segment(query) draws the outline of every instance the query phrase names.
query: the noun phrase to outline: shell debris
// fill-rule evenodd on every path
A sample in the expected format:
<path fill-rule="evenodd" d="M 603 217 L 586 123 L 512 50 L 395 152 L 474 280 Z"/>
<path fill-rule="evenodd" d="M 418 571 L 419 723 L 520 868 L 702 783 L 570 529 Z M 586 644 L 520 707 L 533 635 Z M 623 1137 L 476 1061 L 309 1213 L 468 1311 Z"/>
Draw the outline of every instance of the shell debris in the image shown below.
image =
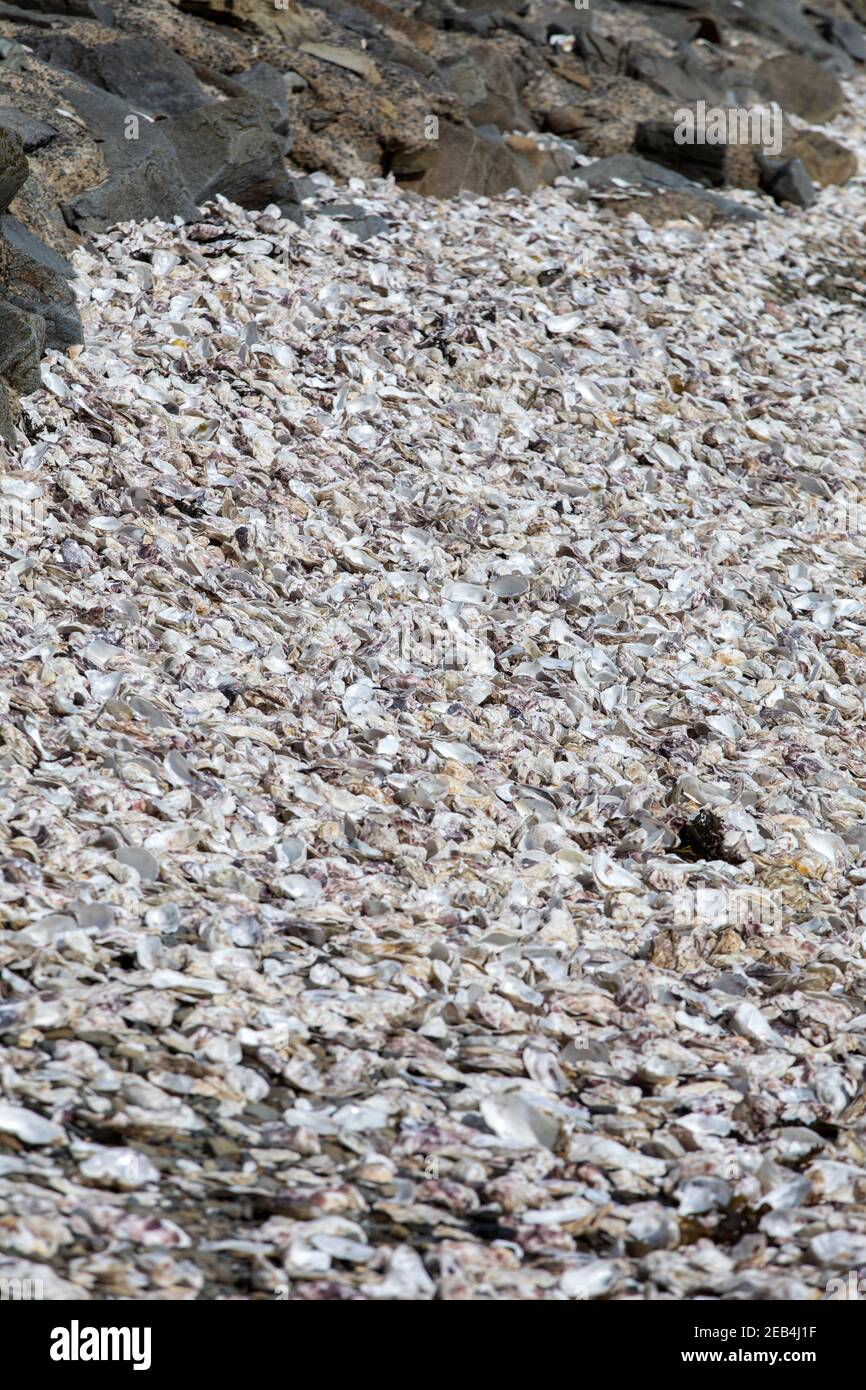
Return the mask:
<path fill-rule="evenodd" d="M 570 200 L 568 183 L 524 196 L 428 203 L 385 182 L 352 185 L 351 196 L 389 229 L 362 242 L 335 218 L 295 224 L 217 201 L 196 225 L 126 224 L 74 258 L 87 346 L 46 360 L 43 390 L 23 403 L 29 444 L 4 462 L 0 588 L 0 1067 L 0 1200 L 6 1208 L 0 1274 L 42 1270 L 48 1297 L 353 1299 L 823 1298 L 835 1271 L 866 1259 L 866 851 L 863 291 L 863 180 L 802 211 L 701 230 L 685 220 L 661 227 Z M 851 146 L 865 148 L 866 100 L 855 92 L 840 129 Z"/>

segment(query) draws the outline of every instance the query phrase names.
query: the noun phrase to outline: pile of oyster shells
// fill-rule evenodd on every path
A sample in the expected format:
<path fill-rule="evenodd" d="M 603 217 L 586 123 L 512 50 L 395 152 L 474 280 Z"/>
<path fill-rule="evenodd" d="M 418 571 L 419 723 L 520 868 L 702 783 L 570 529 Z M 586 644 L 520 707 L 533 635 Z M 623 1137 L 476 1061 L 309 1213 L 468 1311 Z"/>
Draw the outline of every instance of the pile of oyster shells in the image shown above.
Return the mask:
<path fill-rule="evenodd" d="M 363 242 L 340 220 L 347 193 L 318 177 L 315 197 L 337 208 L 304 226 L 218 202 L 198 225 L 126 225 L 75 258 L 88 346 L 46 359 L 43 391 L 25 402 L 26 443 L 0 476 L 0 1079 L 0 1280 L 31 1280 L 46 1299 L 824 1299 L 866 1261 L 866 923 L 864 179 L 824 195 L 812 210 L 707 230 L 575 202 L 569 181 L 529 197 L 427 203 L 382 181 L 347 194 L 386 228 Z M 840 135 L 866 147 L 866 100 L 855 92 Z"/>

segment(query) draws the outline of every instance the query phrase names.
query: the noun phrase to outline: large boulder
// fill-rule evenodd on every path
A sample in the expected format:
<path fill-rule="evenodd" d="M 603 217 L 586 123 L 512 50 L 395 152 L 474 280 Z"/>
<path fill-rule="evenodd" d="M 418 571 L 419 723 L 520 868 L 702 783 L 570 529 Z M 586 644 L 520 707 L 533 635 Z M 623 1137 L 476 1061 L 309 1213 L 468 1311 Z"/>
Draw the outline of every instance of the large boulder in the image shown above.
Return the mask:
<path fill-rule="evenodd" d="M 523 131 L 535 129 L 534 124 L 520 97 L 520 75 L 512 61 L 492 45 L 484 45 L 472 49 L 464 54 L 457 66 L 446 70 L 446 79 L 454 80 L 455 71 L 459 79 L 459 93 L 465 102 L 467 118 L 476 126 L 491 124 L 503 131 Z M 480 90 L 473 90 L 473 81 L 465 76 L 468 63 Z"/>
<path fill-rule="evenodd" d="M 716 17 L 729 24 L 742 26 L 790 51 L 807 54 L 819 62 L 827 62 L 844 75 L 853 71 L 853 64 L 845 52 L 823 37 L 807 15 L 800 0 L 724 0 L 712 0 L 711 10 Z"/>
<path fill-rule="evenodd" d="M 748 95 L 748 78 L 743 74 L 733 71 L 712 69 L 702 61 L 691 48 L 686 48 L 675 58 L 646 50 L 639 46 L 630 46 L 624 54 L 624 64 L 627 75 L 645 83 L 675 102 L 687 104 L 703 100 L 709 105 L 723 105 L 735 102 Z"/>
<path fill-rule="evenodd" d="M 487 97 L 487 86 L 477 58 L 478 50 L 474 49 L 445 59 L 438 66 L 443 81 L 449 90 L 455 93 L 462 104 L 468 109 L 485 101 Z"/>
<path fill-rule="evenodd" d="M 270 127 L 268 106 L 251 94 L 209 105 L 163 124 L 164 132 L 174 149 L 181 175 L 195 202 L 201 203 L 220 194 L 246 208 L 260 208 L 270 203 L 277 204 L 286 216 L 302 221 L 300 203 L 294 183 L 287 173 L 283 157 L 283 144 Z"/>
<path fill-rule="evenodd" d="M 765 187 L 764 159 L 800 160 L 810 178 L 821 187 L 844 183 L 856 174 L 858 166 L 856 156 L 844 146 L 819 131 L 808 129 L 796 130 L 787 122 L 783 122 L 780 133 L 773 124 L 773 144 L 765 146 L 758 140 L 740 138 L 739 132 L 721 143 L 713 144 L 705 141 L 681 142 L 678 138 L 679 123 L 674 121 L 647 121 L 638 126 L 634 148 L 643 156 L 677 171 L 697 182 L 718 187 L 739 187 L 749 189 Z"/>
<path fill-rule="evenodd" d="M 765 95 L 785 110 L 807 121 L 821 123 L 834 119 L 844 109 L 845 95 L 839 83 L 831 73 L 809 58 L 799 54 L 785 54 L 767 60 L 758 70 L 757 78 Z"/>
<path fill-rule="evenodd" d="M 71 35 L 50 33 L 30 39 L 30 46 L 43 61 L 71 72 L 93 85 L 124 99 L 131 110 L 161 116 L 175 116 L 193 110 L 209 100 L 190 66 L 165 43 L 140 35 L 125 36 L 113 42 L 87 43 Z"/>
<path fill-rule="evenodd" d="M 0 234 L 6 249 L 3 274 L 2 294 L 13 305 L 45 320 L 46 347 L 61 349 L 83 341 L 82 328 L 70 282 L 74 271 L 68 262 L 42 242 L 14 217 L 5 213 L 0 219 Z"/>
<path fill-rule="evenodd" d="M 56 138 L 57 130 L 48 123 L 10 105 L 0 107 L 0 129 L 17 137 L 20 141 L 25 153 L 42 148 Z"/>
<path fill-rule="evenodd" d="M 41 384 L 39 365 L 45 343 L 45 325 L 42 319 L 0 299 L 0 436 L 8 443 L 13 443 L 15 436 L 14 425 L 18 412 L 18 398 L 20 394 L 28 394 L 38 389 Z"/>
<path fill-rule="evenodd" d="M 81 234 L 99 233 L 116 223 L 153 218 L 195 220 L 200 203 L 221 194 L 243 206 L 260 208 L 272 202 L 297 221 L 304 220 L 294 183 L 287 173 L 284 160 L 285 138 L 275 134 L 271 122 L 278 118 L 272 102 L 251 92 L 222 101 L 212 101 L 176 117 L 154 122 L 136 116 L 125 100 L 83 81 L 63 88 L 63 98 L 86 123 L 91 134 L 97 138 L 110 175 L 100 184 L 64 201 L 62 209 L 68 225 Z"/>
<path fill-rule="evenodd" d="M 0 127 L 0 212 L 5 212 L 27 178 L 28 166 L 22 143 L 17 135 Z"/>
<path fill-rule="evenodd" d="M 25 394 L 37 390 L 41 384 L 41 376 L 39 366 L 45 342 L 45 323 L 39 316 L 27 312 L 4 300 L 0 300 L 0 379 L 15 392 Z"/>
<path fill-rule="evenodd" d="M 424 195 L 440 198 L 453 197 L 465 190 L 489 196 L 501 196 L 512 188 L 526 193 L 566 171 L 565 165 L 530 141 L 525 148 L 467 125 L 444 120 L 439 123 L 438 138 L 410 148 L 398 149 L 392 155 L 391 169 L 397 181 Z"/>
<path fill-rule="evenodd" d="M 652 224 L 661 224 L 668 220 L 685 216 L 696 218 L 706 227 L 718 221 L 754 221 L 761 216 L 753 210 L 708 190 L 672 169 L 632 154 L 605 157 L 579 170 L 580 184 L 571 197 L 572 201 L 584 203 L 593 198 L 610 196 L 616 211 L 637 211 Z"/>
<path fill-rule="evenodd" d="M 81 234 L 98 234 L 116 223 L 156 218 L 169 220 L 176 215 L 192 221 L 198 216 L 198 208 L 179 166 L 173 146 L 166 133 L 169 122 L 151 122 L 130 111 L 129 102 L 81 79 L 62 88 L 62 100 L 83 119 L 92 137 L 98 141 L 103 161 L 109 172 L 104 181 L 64 201 L 61 209 L 69 227 Z"/>
<path fill-rule="evenodd" d="M 290 123 L 286 81 L 284 74 L 269 64 L 260 62 L 235 77 L 236 83 L 252 93 L 265 103 L 270 113 L 270 123 L 275 132 L 285 137 L 290 137 Z M 291 142 L 288 138 L 284 146 L 284 152 L 291 148 Z"/>
<path fill-rule="evenodd" d="M 821 187 L 844 184 L 858 172 L 858 161 L 856 155 L 844 145 L 819 131 L 807 129 L 794 132 L 786 149 L 786 153 L 801 160 L 812 180 Z"/>
<path fill-rule="evenodd" d="M 82 234 L 97 234 L 118 223 L 156 218 L 169 221 L 176 215 L 187 221 L 194 221 L 198 214 L 197 205 L 179 175 L 167 172 L 166 160 L 160 157 L 146 156 L 138 162 L 111 175 L 103 183 L 64 204 L 62 210 L 69 226 Z"/>

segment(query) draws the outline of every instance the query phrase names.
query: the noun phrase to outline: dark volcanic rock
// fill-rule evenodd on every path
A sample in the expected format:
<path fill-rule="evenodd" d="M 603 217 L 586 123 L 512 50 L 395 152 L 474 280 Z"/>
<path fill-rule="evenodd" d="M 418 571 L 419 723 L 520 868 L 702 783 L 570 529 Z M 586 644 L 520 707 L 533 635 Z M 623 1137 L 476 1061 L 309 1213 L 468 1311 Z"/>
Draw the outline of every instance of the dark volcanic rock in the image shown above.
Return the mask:
<path fill-rule="evenodd" d="M 124 99 L 133 111 L 143 111 L 152 115 L 176 116 L 193 110 L 209 101 L 190 66 L 167 45 L 157 40 L 137 35 L 126 37 L 111 43 L 87 44 L 69 35 L 47 34 L 30 43 L 39 58 L 74 73 L 93 85 Z"/>
<path fill-rule="evenodd" d="M 685 207 L 684 199 L 696 209 L 705 209 L 708 217 L 745 221 L 759 220 L 760 215 L 755 210 L 741 205 L 706 189 L 675 170 L 634 155 L 614 155 L 579 169 L 579 177 L 588 187 L 589 193 L 579 190 L 574 194 L 575 201 L 584 202 L 595 193 L 617 188 L 619 181 L 662 197 L 676 195 L 680 200 L 679 206 Z"/>
<path fill-rule="evenodd" d="M 81 17 L 94 19 L 107 26 L 114 25 L 115 16 L 109 5 L 102 3 L 102 0 L 18 0 L 17 8 L 36 11 L 38 13 Z"/>
<path fill-rule="evenodd" d="M 3 295 L 16 307 L 38 315 L 46 321 L 46 347 L 61 348 L 83 341 L 81 322 L 69 282 L 73 272 L 69 264 L 32 234 L 11 215 L 5 214 L 0 219 L 0 235 L 6 246 L 7 258 L 4 270 Z"/>
<path fill-rule="evenodd" d="M 57 132 L 54 127 L 12 106 L 1 106 L 0 111 L 0 129 L 16 136 L 20 139 L 25 153 L 43 147 L 56 137 Z"/>
<path fill-rule="evenodd" d="M 83 332 L 73 293 L 67 282 L 59 278 L 54 278 L 50 272 L 34 272 L 32 268 L 19 267 L 18 271 L 22 278 L 9 298 L 9 303 L 26 312 L 42 319 L 45 325 L 44 347 L 62 350 L 71 345 L 83 342 Z M 23 278 L 26 273 L 30 279 Z"/>
<path fill-rule="evenodd" d="M 9 391 L 0 382 L 0 438 L 8 444 L 13 444 L 15 439 L 15 423 L 13 406 Z"/>
<path fill-rule="evenodd" d="M 579 170 L 579 178 L 593 190 L 612 186 L 616 180 L 653 191 L 668 190 L 679 190 L 696 187 L 693 181 L 672 169 L 635 155 L 618 155 L 598 160 Z"/>
<path fill-rule="evenodd" d="M 45 342 L 45 323 L 39 316 L 24 311 L 4 300 L 0 300 L 0 379 L 16 393 L 28 393 L 37 390 L 41 384 L 39 365 Z"/>
<path fill-rule="evenodd" d="M 103 157 L 110 171 L 109 177 L 97 186 L 69 200 L 62 208 L 67 224 L 82 235 L 98 233 L 119 222 L 160 218 L 169 220 L 176 215 L 187 221 L 196 220 L 198 209 L 178 162 L 173 145 L 167 135 L 171 121 L 153 123 L 132 113 L 122 99 L 83 80 L 63 88 L 63 98 L 85 121 L 91 134 L 100 141 Z"/>
<path fill-rule="evenodd" d="M 176 171 L 174 176 L 167 172 L 164 159 L 148 156 L 138 163 L 113 174 L 100 185 L 65 204 L 62 210 L 68 224 L 80 233 L 99 233 L 118 222 L 139 221 L 154 218 L 169 220 L 176 215 L 193 222 L 198 215 L 198 209 L 185 184 Z"/>
<path fill-rule="evenodd" d="M 739 150 L 739 146 L 727 142 L 716 144 L 697 141 L 693 143 L 680 143 L 676 137 L 676 122 L 648 121 L 638 124 L 635 140 L 635 149 L 650 160 L 663 164 L 697 182 L 719 187 L 727 186 L 737 182 L 732 169 L 733 152 Z"/>
<path fill-rule="evenodd" d="M 820 62 L 828 62 L 844 75 L 853 71 L 853 65 L 845 53 L 828 42 L 806 15 L 800 0 L 734 0 L 713 0 L 708 7 L 715 16 L 729 23 L 743 26 L 793 52 L 805 53 Z"/>
<path fill-rule="evenodd" d="M 62 99 L 84 120 L 91 135 L 99 142 L 103 159 L 112 173 L 134 166 L 147 158 L 153 158 L 165 165 L 166 177 L 181 177 L 175 165 L 173 148 L 165 135 L 166 122 L 152 122 L 134 112 L 124 100 L 84 80 L 80 80 L 62 88 Z"/>
<path fill-rule="evenodd" d="M 164 124 L 165 134 L 174 147 L 182 176 L 195 201 L 203 202 L 220 194 L 246 208 L 260 208 L 269 203 L 278 204 L 285 215 L 299 221 L 303 217 L 294 183 L 285 170 L 281 143 L 268 124 L 268 105 L 252 95 L 210 105 Z"/>
<path fill-rule="evenodd" d="M 686 50 L 678 60 L 653 53 L 633 49 L 628 52 L 626 67 L 627 75 L 644 82 L 676 102 L 688 104 L 704 99 L 708 105 L 722 105 L 732 95 L 725 80 L 702 63 L 691 50 Z"/>
<path fill-rule="evenodd" d="M 39 239 L 19 220 L 8 212 L 0 215 L 0 244 L 5 244 L 10 252 L 35 261 L 66 279 L 71 279 L 74 272 L 69 262 Z M 0 287 L 0 294 L 5 295 L 8 288 L 8 276 L 5 276 Z"/>
<path fill-rule="evenodd" d="M 850 20 L 818 12 L 814 12 L 818 29 L 822 36 L 830 42 L 839 47 L 858 62 L 866 62 L 866 34 L 861 26 Z"/>
<path fill-rule="evenodd" d="M 235 81 L 267 103 L 271 109 L 270 124 L 279 135 L 288 136 L 290 128 L 289 109 L 286 92 L 286 82 L 282 73 L 268 63 L 258 63 L 245 72 L 235 76 Z M 290 142 L 284 147 L 286 151 L 291 147 Z"/>
<path fill-rule="evenodd" d="M 343 227 L 349 230 L 363 242 L 390 229 L 386 219 L 374 214 L 366 214 L 363 208 L 356 204 L 348 203 L 333 203 L 317 208 L 316 215 L 329 217 L 339 221 Z"/>
<path fill-rule="evenodd" d="M 5 211 L 26 179 L 28 171 L 28 165 L 20 138 L 0 128 L 0 211 Z"/>
<path fill-rule="evenodd" d="M 804 208 L 811 206 L 817 199 L 817 192 L 801 159 L 795 158 L 785 161 L 758 158 L 762 171 L 762 187 L 778 204 L 791 203 Z"/>

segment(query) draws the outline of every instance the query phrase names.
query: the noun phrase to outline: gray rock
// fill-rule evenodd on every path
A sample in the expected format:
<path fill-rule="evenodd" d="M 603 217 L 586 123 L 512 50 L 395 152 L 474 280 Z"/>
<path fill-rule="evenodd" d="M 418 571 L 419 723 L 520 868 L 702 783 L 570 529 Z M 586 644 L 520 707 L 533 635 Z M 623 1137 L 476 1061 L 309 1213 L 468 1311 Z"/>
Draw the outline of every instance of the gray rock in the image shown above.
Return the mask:
<path fill-rule="evenodd" d="M 797 54 L 785 54 L 768 60 L 758 69 L 757 78 L 766 96 L 790 112 L 810 122 L 822 123 L 834 119 L 844 108 L 845 96 L 840 84 L 831 73 L 810 58 Z"/>
<path fill-rule="evenodd" d="M 0 212 L 5 212 L 15 195 L 26 179 L 28 171 L 28 164 L 20 139 L 6 130 L 0 129 Z"/>
<path fill-rule="evenodd" d="M 198 207 L 179 165 L 173 144 L 167 135 L 171 121 L 152 122 L 143 117 L 136 117 L 121 98 L 81 80 L 62 89 L 63 99 L 84 119 L 91 134 L 99 140 L 110 175 L 101 185 L 74 198 L 61 209 L 68 224 L 81 233 L 98 233 L 119 222 L 152 218 L 170 219 L 176 215 L 188 221 L 197 219 Z"/>
<path fill-rule="evenodd" d="M 441 62 L 439 68 L 442 79 L 446 86 L 457 95 L 465 106 L 469 107 L 484 101 L 487 95 L 487 90 L 483 76 L 476 61 L 467 53 Z"/>
<path fill-rule="evenodd" d="M 39 389 L 41 382 L 39 365 L 45 343 L 45 324 L 41 317 L 24 311 L 4 300 L 0 300 L 0 380 L 17 394 L 27 394 Z"/>
<path fill-rule="evenodd" d="M 50 28 L 55 21 L 48 17 L 42 17 L 31 11 L 12 5 L 0 3 L 0 18 L 27 22 L 30 26 Z"/>
<path fill-rule="evenodd" d="M 29 56 L 27 48 L 13 40 L 0 38 L 0 59 L 4 73 L 16 73 L 26 70 L 27 62 Z"/>
<path fill-rule="evenodd" d="M 286 79 L 282 73 L 268 63 L 260 62 L 245 72 L 234 77 L 236 82 L 265 101 L 272 108 L 271 125 L 278 135 L 288 136 L 290 128 L 290 116 L 287 95 Z M 291 141 L 284 146 L 285 153 L 291 148 Z"/>
<path fill-rule="evenodd" d="M 6 249 L 5 294 L 8 301 L 18 308 L 40 316 L 46 324 L 46 348 L 62 348 L 83 341 L 82 328 L 73 293 L 69 283 L 73 268 L 60 256 L 31 233 L 11 215 L 5 214 L 0 219 L 0 233 Z"/>
<path fill-rule="evenodd" d="M 633 47 L 628 50 L 625 74 L 645 83 L 678 103 L 689 104 L 704 99 L 710 107 L 724 105 L 734 94 L 723 79 L 700 61 L 691 49 L 685 49 L 678 60 Z"/>
<path fill-rule="evenodd" d="M 696 182 L 718 187 L 731 186 L 757 186 L 752 160 L 761 147 L 745 140 L 741 143 L 732 131 L 732 137 L 717 145 L 698 139 L 681 143 L 677 140 L 678 126 L 675 121 L 639 121 L 635 131 L 634 147 L 638 153 L 656 163 L 663 164 Z"/>
<path fill-rule="evenodd" d="M 816 15 L 819 32 L 829 42 L 839 47 L 858 62 L 866 62 L 866 34 L 861 26 L 853 21 L 818 12 L 811 12 Z"/>
<path fill-rule="evenodd" d="M 806 54 L 821 62 L 826 62 L 842 75 L 850 75 L 853 71 L 853 65 L 847 54 L 827 41 L 805 15 L 801 0 L 743 0 L 714 0 L 711 8 L 715 17 L 734 25 L 739 25 L 775 42 L 785 49 Z"/>
<path fill-rule="evenodd" d="M 478 37 L 489 38 L 497 30 L 505 27 L 506 20 L 502 8 L 487 5 L 482 12 L 469 12 L 446 5 L 441 7 L 441 14 L 437 15 L 434 6 L 423 5 L 416 13 L 415 18 L 446 30 L 470 33 Z"/>
<path fill-rule="evenodd" d="M 34 261 L 68 280 L 74 276 L 74 269 L 67 260 L 39 239 L 21 222 L 10 213 L 0 214 L 0 237 L 13 251 Z"/>
<path fill-rule="evenodd" d="M 152 115 L 175 116 L 193 110 L 209 101 L 191 67 L 167 45 L 155 39 L 137 35 L 124 37 L 113 43 L 85 43 L 69 35 L 51 33 L 33 40 L 31 46 L 40 59 L 74 73 L 93 85 L 123 99 L 131 111 L 143 111 Z"/>
<path fill-rule="evenodd" d="M 202 203 L 220 194 L 246 208 L 260 208 L 269 203 L 277 204 L 285 216 L 301 222 L 303 216 L 294 183 L 285 169 L 281 143 L 268 124 L 269 107 L 251 94 L 211 105 L 164 123 L 163 128 L 175 151 L 182 178 L 196 202 Z"/>
<path fill-rule="evenodd" d="M 23 279 L 8 292 L 8 301 L 16 307 L 33 315 L 37 315 L 45 322 L 45 348 L 62 350 L 71 345 L 84 342 L 83 331 L 73 292 L 67 282 L 58 276 L 55 281 L 50 272 L 39 275 L 35 284 Z"/>
<path fill-rule="evenodd" d="M 68 226 L 83 234 L 99 233 L 119 222 L 140 221 L 152 218 L 170 220 L 176 215 L 189 222 L 198 218 L 198 209 L 185 184 L 176 171 L 173 177 L 167 172 L 165 161 L 157 157 L 147 156 L 138 163 L 113 174 L 96 188 L 81 195 L 61 207 Z"/>
<path fill-rule="evenodd" d="M 41 148 L 56 137 L 58 131 L 50 125 L 12 106 L 1 106 L 0 111 L 0 128 L 17 136 L 21 141 L 25 152 Z"/>
<path fill-rule="evenodd" d="M 0 382 L 0 436 L 8 445 L 13 446 L 15 442 L 15 428 L 12 404 L 8 389 Z"/>
<path fill-rule="evenodd" d="M 334 203 L 317 208 L 315 214 L 338 220 L 344 228 L 350 231 L 362 241 L 367 241 L 373 237 L 389 230 L 389 223 L 377 214 L 366 214 L 359 205 L 351 203 L 341 204 Z"/>
<path fill-rule="evenodd" d="M 130 110 L 129 105 L 120 98 L 84 80 L 62 88 L 62 99 L 84 120 L 90 133 L 101 143 L 103 157 L 112 173 L 134 166 L 147 157 L 164 163 L 166 177 L 179 177 L 174 158 L 173 148 L 164 133 L 165 123 L 152 122 Z"/>
<path fill-rule="evenodd" d="M 483 80 L 484 96 L 474 103 L 467 103 L 467 117 L 476 126 L 492 123 L 504 131 L 534 131 L 535 125 L 520 96 L 524 79 L 517 65 L 493 45 L 484 45 L 472 50 L 469 54 Z"/>
<path fill-rule="evenodd" d="M 105 26 L 113 26 L 115 19 L 114 13 L 108 5 L 99 0 L 21 0 L 20 7 L 34 10 L 40 13 L 78 17 L 94 19 Z"/>
<path fill-rule="evenodd" d="M 639 189 L 659 194 L 684 193 L 697 198 L 713 207 L 716 213 L 731 220 L 748 221 L 760 220 L 760 213 L 709 191 L 677 171 L 635 155 L 616 155 L 601 159 L 579 169 L 579 179 L 588 186 L 588 192 L 576 191 L 575 201 L 587 201 L 592 194 L 615 188 L 617 179 Z"/>
<path fill-rule="evenodd" d="M 762 172 L 761 183 L 764 190 L 779 204 L 790 203 L 807 209 L 817 201 L 818 193 L 801 159 L 796 157 L 786 161 L 780 161 L 759 157 L 759 164 Z"/>
<path fill-rule="evenodd" d="M 591 188 L 609 188 L 616 179 L 641 188 L 657 191 L 675 191 L 692 190 L 697 187 L 694 182 L 679 172 L 635 155 L 617 155 L 598 160 L 579 170 L 579 178 Z"/>

